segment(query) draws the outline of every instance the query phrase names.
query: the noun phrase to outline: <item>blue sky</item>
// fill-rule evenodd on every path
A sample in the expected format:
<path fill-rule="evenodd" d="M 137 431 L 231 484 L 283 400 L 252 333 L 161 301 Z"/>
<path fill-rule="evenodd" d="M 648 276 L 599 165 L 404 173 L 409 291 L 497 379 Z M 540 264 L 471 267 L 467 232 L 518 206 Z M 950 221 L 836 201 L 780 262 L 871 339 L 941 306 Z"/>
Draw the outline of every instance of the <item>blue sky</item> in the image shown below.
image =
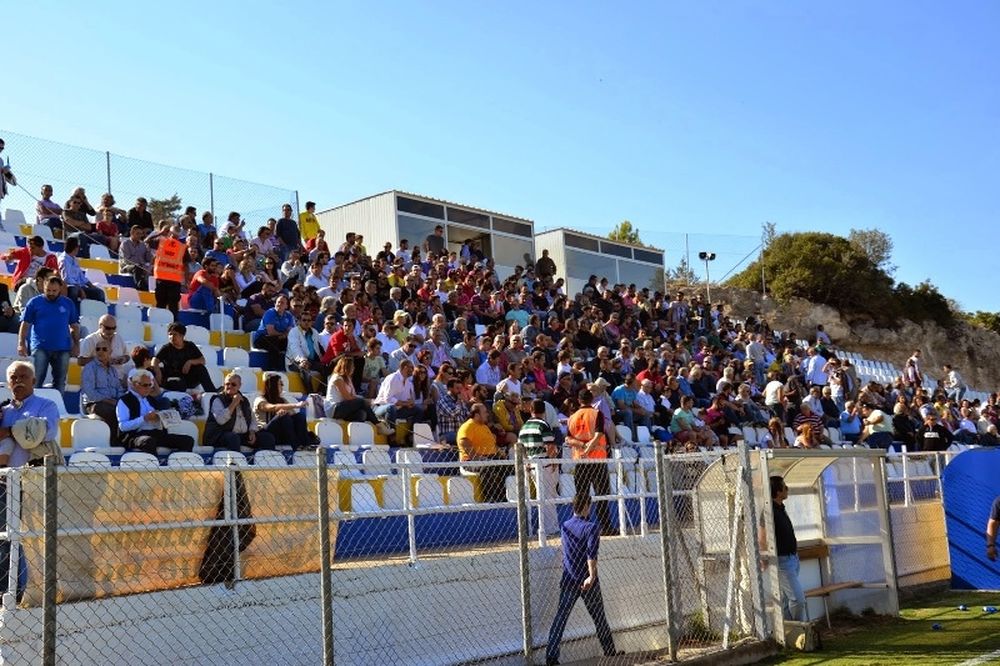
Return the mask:
<path fill-rule="evenodd" d="M 158 5 L 110 0 L 101 3 L 51 2 L 4 4 L 0 44 L 5 62 L 0 107 L 0 129 L 290 188 L 324 208 L 395 187 L 532 218 L 538 228 L 567 226 L 602 234 L 623 218 L 637 225 L 645 242 L 667 248 L 669 265 L 675 265 L 689 233 L 692 255 L 703 249 L 720 253 L 712 276 L 727 272 L 757 241 L 762 221 L 774 221 L 779 231 L 818 230 L 844 234 L 851 228 L 880 228 L 893 236 L 898 279 L 913 283 L 929 278 L 966 309 L 999 310 L 987 287 L 993 277 L 1000 165 L 1000 4 L 992 2 L 849 1 L 821 3 L 726 2 L 574 3 L 403 2 L 381 3 L 175 2 Z"/>

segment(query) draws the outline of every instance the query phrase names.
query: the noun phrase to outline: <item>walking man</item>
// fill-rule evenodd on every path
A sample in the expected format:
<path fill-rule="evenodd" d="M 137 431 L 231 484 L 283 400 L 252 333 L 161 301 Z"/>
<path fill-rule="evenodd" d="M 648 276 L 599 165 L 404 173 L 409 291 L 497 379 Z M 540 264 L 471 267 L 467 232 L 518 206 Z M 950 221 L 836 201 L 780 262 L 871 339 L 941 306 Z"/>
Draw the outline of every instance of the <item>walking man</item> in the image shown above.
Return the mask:
<path fill-rule="evenodd" d="M 587 491 L 577 491 L 573 503 L 574 515 L 562 525 L 563 572 L 560 584 L 560 596 L 557 611 L 550 629 L 546 654 L 546 666 L 559 664 L 560 644 L 570 614 L 578 598 L 582 596 L 587 610 L 594 622 L 598 637 L 605 656 L 620 654 L 616 651 L 611 630 L 606 617 L 598 574 L 598 555 L 600 540 L 600 531 L 596 523 L 590 520 L 591 500 Z"/>

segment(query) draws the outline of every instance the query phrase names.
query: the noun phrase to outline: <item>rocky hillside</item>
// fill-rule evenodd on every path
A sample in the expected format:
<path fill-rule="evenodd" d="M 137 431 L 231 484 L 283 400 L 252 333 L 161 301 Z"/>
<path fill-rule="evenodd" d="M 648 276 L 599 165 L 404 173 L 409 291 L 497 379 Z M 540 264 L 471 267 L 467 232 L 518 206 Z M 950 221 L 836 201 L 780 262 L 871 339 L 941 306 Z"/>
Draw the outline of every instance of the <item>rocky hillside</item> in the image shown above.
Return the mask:
<path fill-rule="evenodd" d="M 950 332 L 931 322 L 920 326 L 907 320 L 899 329 L 876 328 L 868 318 L 847 320 L 836 309 L 799 299 L 779 303 L 756 292 L 730 288 L 712 288 L 713 301 L 729 303 L 732 316 L 742 318 L 750 315 L 763 316 L 775 330 L 792 330 L 802 337 L 811 336 L 818 324 L 822 324 L 834 343 L 850 351 L 860 352 L 867 358 L 890 361 L 901 367 L 914 349 L 921 349 L 925 373 L 940 378 L 942 364 L 949 363 L 959 371 L 972 389 L 986 391 L 1000 390 L 1000 334 L 962 323 Z"/>

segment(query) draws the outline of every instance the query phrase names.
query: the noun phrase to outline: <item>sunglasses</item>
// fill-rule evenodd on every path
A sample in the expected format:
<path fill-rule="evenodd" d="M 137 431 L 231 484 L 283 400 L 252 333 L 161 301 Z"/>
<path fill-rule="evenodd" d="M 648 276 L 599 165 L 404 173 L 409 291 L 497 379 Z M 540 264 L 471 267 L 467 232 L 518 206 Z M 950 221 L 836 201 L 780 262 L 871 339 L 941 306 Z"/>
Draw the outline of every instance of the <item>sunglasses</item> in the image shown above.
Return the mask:
<path fill-rule="evenodd" d="M 99 346 L 94 349 L 97 351 L 109 351 L 109 347 L 105 346 Z"/>
<path fill-rule="evenodd" d="M 148 383 L 138 383 L 137 386 L 142 387 L 148 388 L 154 386 L 152 385 L 154 384 L 146 382 Z"/>
<path fill-rule="evenodd" d="M 117 327 L 115 326 L 110 326 L 102 324 L 100 327 L 106 330 L 116 330 Z"/>

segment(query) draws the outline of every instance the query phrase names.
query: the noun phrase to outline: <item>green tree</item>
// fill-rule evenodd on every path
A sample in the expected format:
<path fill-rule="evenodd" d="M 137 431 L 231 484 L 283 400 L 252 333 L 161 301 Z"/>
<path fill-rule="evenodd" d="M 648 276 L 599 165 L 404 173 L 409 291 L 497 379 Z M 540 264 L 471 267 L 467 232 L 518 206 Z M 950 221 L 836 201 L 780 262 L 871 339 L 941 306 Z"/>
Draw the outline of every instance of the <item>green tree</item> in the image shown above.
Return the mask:
<path fill-rule="evenodd" d="M 848 241 L 856 248 L 867 256 L 872 265 L 881 269 L 890 275 L 894 272 L 896 267 L 890 263 L 893 246 L 893 241 L 889 235 L 878 229 L 865 230 L 851 229 L 848 236 Z"/>
<path fill-rule="evenodd" d="M 771 245 L 777 236 L 776 227 L 775 223 L 769 221 L 762 224 L 762 245 L 765 250 Z"/>
<path fill-rule="evenodd" d="M 173 219 L 183 206 L 180 196 L 175 192 L 171 197 L 163 199 L 150 199 L 148 203 L 148 209 L 152 217 L 154 224 L 158 224 L 162 219 Z"/>
<path fill-rule="evenodd" d="M 964 318 L 972 324 L 982 327 L 1000 334 L 1000 313 L 995 312 L 978 311 L 974 313 L 965 313 Z"/>
<path fill-rule="evenodd" d="M 676 268 L 669 272 L 669 276 L 672 281 L 679 282 L 689 285 L 697 282 L 697 278 L 694 272 L 688 264 L 686 257 L 682 255 Z"/>
<path fill-rule="evenodd" d="M 630 221 L 623 219 L 608 235 L 609 239 L 634 245 L 643 245 L 638 230 L 633 227 Z"/>

